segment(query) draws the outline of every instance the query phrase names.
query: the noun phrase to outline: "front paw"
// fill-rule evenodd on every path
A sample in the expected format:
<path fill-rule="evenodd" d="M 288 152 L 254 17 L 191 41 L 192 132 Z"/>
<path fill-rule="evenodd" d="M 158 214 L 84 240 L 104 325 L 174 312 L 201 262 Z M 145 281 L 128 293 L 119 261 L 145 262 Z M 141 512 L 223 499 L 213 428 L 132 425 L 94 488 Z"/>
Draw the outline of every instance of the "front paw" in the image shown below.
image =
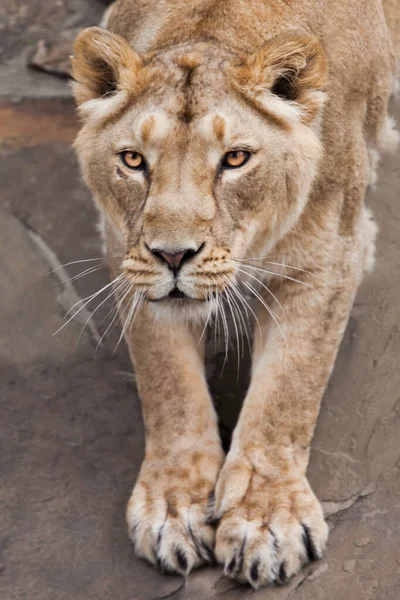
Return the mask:
<path fill-rule="evenodd" d="M 291 478 L 269 479 L 256 472 L 248 462 L 228 461 L 221 471 L 216 490 L 216 516 L 221 518 L 217 531 L 215 552 L 218 562 L 224 565 L 225 573 L 243 583 L 249 582 L 255 589 L 268 583 L 284 583 L 308 562 L 321 557 L 328 537 L 328 527 L 324 520 L 322 509 L 304 476 L 300 474 Z"/>
<path fill-rule="evenodd" d="M 214 560 L 215 530 L 209 523 L 215 485 L 222 460 L 222 453 L 207 454 L 201 451 L 184 453 L 174 457 L 166 457 L 161 461 L 147 460 L 143 463 L 140 474 L 127 507 L 127 520 L 130 534 L 136 553 L 156 565 L 163 571 L 175 572 L 184 575 L 188 574 L 191 569 Z"/>

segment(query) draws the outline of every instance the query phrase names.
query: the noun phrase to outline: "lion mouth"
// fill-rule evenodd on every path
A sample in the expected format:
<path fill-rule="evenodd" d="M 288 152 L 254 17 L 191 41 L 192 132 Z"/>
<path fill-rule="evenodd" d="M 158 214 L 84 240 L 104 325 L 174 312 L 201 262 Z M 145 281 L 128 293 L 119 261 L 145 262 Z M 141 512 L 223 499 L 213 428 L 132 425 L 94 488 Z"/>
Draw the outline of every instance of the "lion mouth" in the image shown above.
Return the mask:
<path fill-rule="evenodd" d="M 175 299 L 188 299 L 189 297 L 183 292 L 176 287 L 168 294 L 168 298 Z"/>
<path fill-rule="evenodd" d="M 177 287 L 174 288 L 174 289 L 170 291 L 167 295 L 163 296 L 160 298 L 152 299 L 154 298 L 147 298 L 152 302 L 156 302 L 172 300 L 184 300 L 186 301 L 195 300 L 183 292 Z"/>
<path fill-rule="evenodd" d="M 167 302 L 171 300 L 176 300 L 181 301 L 184 303 L 199 302 L 203 302 L 208 300 L 211 298 L 195 298 L 190 296 L 186 294 L 177 287 L 176 287 L 166 295 L 159 298 L 154 298 L 148 297 L 147 299 L 151 302 Z"/>

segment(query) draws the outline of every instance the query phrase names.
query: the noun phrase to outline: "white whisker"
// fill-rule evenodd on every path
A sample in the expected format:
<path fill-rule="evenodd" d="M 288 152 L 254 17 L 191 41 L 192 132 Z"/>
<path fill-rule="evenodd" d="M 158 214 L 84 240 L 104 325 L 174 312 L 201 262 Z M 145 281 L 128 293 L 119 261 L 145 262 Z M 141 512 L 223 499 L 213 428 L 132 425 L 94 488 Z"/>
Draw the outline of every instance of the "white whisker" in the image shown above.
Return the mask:
<path fill-rule="evenodd" d="M 232 282 L 231 288 L 244 307 L 248 308 L 252 314 L 257 324 L 259 331 L 261 339 L 262 337 L 262 329 L 258 319 L 254 311 L 251 306 L 247 301 L 236 285 Z M 247 308 L 246 310 L 246 315 L 247 313 Z"/>
<path fill-rule="evenodd" d="M 109 311 L 102 321 L 101 320 L 100 327 L 101 327 L 111 314 L 117 307 L 119 300 L 119 296 L 125 292 L 129 287 L 131 283 L 130 282 L 129 280 L 126 280 L 120 284 L 117 289 L 112 292 L 108 297 L 108 298 L 114 294 L 115 297 L 110 307 Z"/>
<path fill-rule="evenodd" d="M 223 304 L 221 301 L 221 313 L 224 332 L 225 348 L 225 356 L 223 365 L 222 369 L 221 373 L 222 372 L 228 359 L 228 358 L 230 339 L 228 324 L 227 322 L 225 309 Z"/>
<path fill-rule="evenodd" d="M 243 314 L 236 300 L 234 293 L 234 289 L 230 287 L 229 282 L 225 288 L 225 292 L 230 298 L 235 307 L 240 320 L 241 326 L 241 334 L 243 340 L 243 331 L 245 332 L 249 348 L 250 354 L 252 350 L 251 348 L 251 344 L 246 322 L 243 316 Z M 246 313 L 247 320 L 249 320 L 248 312 L 247 307 L 244 306 Z M 242 358 L 244 355 L 244 344 L 242 344 Z"/>
<path fill-rule="evenodd" d="M 286 313 L 285 309 L 281 303 L 272 291 L 259 279 L 258 278 L 242 269 L 238 268 L 237 269 L 237 270 L 243 273 L 247 276 L 257 281 L 274 299 L 284 314 Z"/>
<path fill-rule="evenodd" d="M 138 290 L 137 292 L 138 296 L 136 304 L 136 307 L 131 319 L 130 329 L 129 330 L 129 334 L 131 334 L 132 330 L 133 323 L 139 310 L 145 296 L 145 294 L 142 290 Z"/>
<path fill-rule="evenodd" d="M 124 287 L 124 292 L 122 298 L 118 300 L 114 315 L 110 323 L 98 342 L 97 347 L 98 348 L 104 338 L 110 330 L 114 323 L 115 323 L 114 327 L 118 321 L 118 316 L 123 314 L 127 307 L 125 307 L 120 313 L 123 302 L 131 290 L 133 286 L 133 282 L 129 282 L 129 284 L 127 289 L 126 292 Z"/>
<path fill-rule="evenodd" d="M 277 273 L 266 269 L 258 268 L 260 267 L 255 267 L 241 263 L 241 266 L 247 269 L 249 269 L 277 276 L 298 283 L 323 295 L 323 293 L 317 288 L 316 288 L 310 284 L 307 283 L 297 279 L 281 273 Z"/>
<path fill-rule="evenodd" d="M 68 316 L 74 308 L 76 306 L 83 303 L 65 323 L 53 334 L 53 336 L 60 332 L 70 321 L 74 319 L 79 312 L 84 308 L 95 298 L 121 278 L 124 276 L 121 274 L 111 282 L 106 285 L 95 293 L 89 296 L 84 299 L 82 299 L 77 302 L 68 310 L 67 315 Z"/>
<path fill-rule="evenodd" d="M 238 262 L 248 262 L 252 261 L 265 262 L 273 265 L 291 269 L 298 271 L 303 272 L 312 276 L 319 279 L 325 283 L 327 283 L 327 280 L 317 274 L 302 268 L 296 267 L 292 265 L 288 265 L 283 263 L 275 262 L 268 260 L 267 261 L 267 257 L 256 258 L 236 259 L 231 259 Z"/>
<path fill-rule="evenodd" d="M 261 303 L 264 306 L 271 316 L 276 324 L 281 334 L 287 348 L 288 348 L 288 345 L 285 336 L 277 318 L 272 310 L 264 300 L 262 297 L 252 285 L 245 281 L 241 281 L 253 294 Z"/>
<path fill-rule="evenodd" d="M 101 266 L 91 267 L 76 275 L 70 278 L 65 280 L 61 280 L 60 283 L 67 283 L 75 281 L 85 276 L 107 267 L 104 265 Z"/>
<path fill-rule="evenodd" d="M 207 327 L 211 317 L 212 311 L 213 306 L 211 300 L 210 303 L 210 308 L 200 337 L 198 342 L 198 346 L 200 346 L 202 340 L 207 329 Z M 209 294 L 211 290 L 211 285 L 209 285 Z"/>
<path fill-rule="evenodd" d="M 131 300 L 131 304 L 127 315 L 124 323 L 122 327 L 122 330 L 113 353 L 113 355 L 114 355 L 119 346 L 120 343 L 125 335 L 136 306 L 138 298 L 137 297 L 137 291 L 135 291 Z"/>
<path fill-rule="evenodd" d="M 52 270 L 47 273 L 49 275 L 58 271 L 59 270 L 71 265 L 98 261 L 104 261 L 106 267 L 106 260 L 104 256 L 102 257 L 88 259 L 84 259 L 73 261 L 68 262 L 62 265 L 60 265 L 56 268 Z M 107 256 L 107 259 L 118 259 L 122 260 L 123 256 Z"/>
<path fill-rule="evenodd" d="M 84 325 L 78 338 L 77 343 L 78 344 L 84 332 L 84 331 L 90 320 L 94 315 L 100 308 L 102 306 L 115 294 L 117 295 L 120 289 L 124 287 L 126 284 L 126 282 L 120 282 L 116 289 L 112 289 L 110 293 L 107 296 L 92 312 L 89 316 Z"/>
<path fill-rule="evenodd" d="M 232 318 L 233 323 L 235 331 L 237 344 L 237 383 L 239 379 L 240 367 L 240 339 L 239 332 L 233 307 L 228 294 L 226 294 L 225 297 L 231 312 Z"/>

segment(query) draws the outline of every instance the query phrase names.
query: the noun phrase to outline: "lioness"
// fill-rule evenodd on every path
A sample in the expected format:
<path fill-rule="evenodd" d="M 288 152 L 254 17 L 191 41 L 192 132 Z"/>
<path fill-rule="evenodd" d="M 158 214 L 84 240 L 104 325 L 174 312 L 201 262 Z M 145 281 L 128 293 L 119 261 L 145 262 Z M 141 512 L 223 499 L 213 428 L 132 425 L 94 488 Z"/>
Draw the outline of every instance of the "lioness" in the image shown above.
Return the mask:
<path fill-rule="evenodd" d="M 127 508 L 128 529 L 137 553 L 160 567 L 183 574 L 215 557 L 229 575 L 256 588 L 268 582 L 284 582 L 308 562 L 322 556 L 329 532 L 320 505 L 306 478 L 311 441 L 321 401 L 363 272 L 373 267 L 375 225 L 363 202 L 375 149 L 396 138 L 386 115 L 394 68 L 393 47 L 379 0 L 117 0 L 107 15 L 107 29 L 90 27 L 77 37 L 73 56 L 74 92 L 84 124 L 75 143 L 82 170 L 102 215 L 108 256 L 122 256 L 113 284 L 119 296 L 123 328 L 135 368 L 146 431 L 146 456 Z M 227 330 L 225 310 L 230 309 L 238 335 L 254 320 L 252 377 L 228 455 L 224 456 L 203 366 L 205 329 L 218 318 Z"/>

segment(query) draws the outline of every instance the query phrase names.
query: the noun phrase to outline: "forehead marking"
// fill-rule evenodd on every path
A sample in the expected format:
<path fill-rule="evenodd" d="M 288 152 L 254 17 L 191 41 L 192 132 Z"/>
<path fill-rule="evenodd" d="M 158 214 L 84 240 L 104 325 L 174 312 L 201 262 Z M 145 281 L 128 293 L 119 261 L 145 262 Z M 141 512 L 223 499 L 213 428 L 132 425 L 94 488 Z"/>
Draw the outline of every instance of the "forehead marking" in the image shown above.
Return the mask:
<path fill-rule="evenodd" d="M 214 134 L 217 139 L 220 143 L 223 143 L 225 136 L 226 127 L 225 125 L 225 121 L 220 115 L 216 115 L 213 120 L 213 124 Z"/>
<path fill-rule="evenodd" d="M 219 145 L 225 145 L 226 139 L 229 132 L 229 117 L 227 118 L 219 114 L 206 114 L 199 122 L 199 128 L 201 133 L 209 145 L 215 145 L 217 141 Z"/>
<path fill-rule="evenodd" d="M 160 111 L 155 113 L 145 115 L 141 120 L 138 127 L 141 139 L 143 143 L 156 143 L 166 136 L 170 129 L 171 125 L 168 116 L 164 112 Z"/>
<path fill-rule="evenodd" d="M 143 143 L 147 143 L 148 142 L 155 124 L 155 119 L 154 115 L 151 115 L 151 116 L 144 120 L 141 126 L 141 136 Z"/>
<path fill-rule="evenodd" d="M 180 118 L 184 123 L 189 124 L 192 120 L 194 115 L 193 106 L 193 93 L 191 88 L 194 71 L 196 67 L 184 67 L 183 69 L 185 80 L 184 78 L 183 91 L 184 96 L 183 103 L 183 108 L 180 114 Z"/>

